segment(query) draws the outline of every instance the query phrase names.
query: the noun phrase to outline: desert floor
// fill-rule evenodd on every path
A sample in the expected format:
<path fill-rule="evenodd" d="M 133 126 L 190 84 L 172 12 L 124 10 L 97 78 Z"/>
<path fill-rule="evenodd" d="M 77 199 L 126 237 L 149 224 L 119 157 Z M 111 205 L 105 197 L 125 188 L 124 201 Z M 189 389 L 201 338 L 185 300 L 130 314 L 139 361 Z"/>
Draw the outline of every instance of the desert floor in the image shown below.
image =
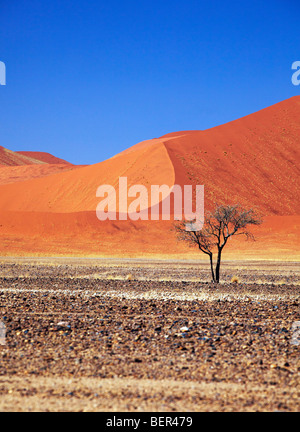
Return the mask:
<path fill-rule="evenodd" d="M 300 411 L 300 339 L 296 326 L 300 319 L 300 263 L 263 261 L 227 261 L 222 264 L 222 283 L 217 286 L 210 283 L 209 267 L 207 261 L 190 261 L 130 259 L 30 258 L 0 258 L 0 372 L 0 411 L 7 411 L 244 411 Z"/>

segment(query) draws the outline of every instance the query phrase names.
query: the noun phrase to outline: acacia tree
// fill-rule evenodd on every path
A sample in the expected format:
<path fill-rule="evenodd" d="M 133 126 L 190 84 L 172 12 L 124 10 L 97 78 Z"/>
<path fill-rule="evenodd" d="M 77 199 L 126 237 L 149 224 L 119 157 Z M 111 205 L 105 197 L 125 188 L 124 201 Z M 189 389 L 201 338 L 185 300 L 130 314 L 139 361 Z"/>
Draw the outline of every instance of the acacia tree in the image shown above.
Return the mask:
<path fill-rule="evenodd" d="M 258 225 L 262 223 L 262 219 L 256 211 L 252 209 L 244 209 L 238 204 L 233 205 L 220 205 L 216 206 L 213 212 L 206 212 L 204 223 L 202 230 L 193 230 L 193 226 L 192 222 L 182 221 L 174 225 L 176 230 L 178 239 L 194 246 L 198 246 L 199 250 L 209 256 L 212 279 L 214 283 L 219 283 L 220 275 L 221 257 L 223 249 L 227 243 L 229 238 L 235 235 L 243 235 L 248 239 L 255 240 L 254 235 L 247 230 L 248 225 Z M 217 260 L 215 269 L 214 271 L 213 255 L 216 250 L 217 256 Z"/>

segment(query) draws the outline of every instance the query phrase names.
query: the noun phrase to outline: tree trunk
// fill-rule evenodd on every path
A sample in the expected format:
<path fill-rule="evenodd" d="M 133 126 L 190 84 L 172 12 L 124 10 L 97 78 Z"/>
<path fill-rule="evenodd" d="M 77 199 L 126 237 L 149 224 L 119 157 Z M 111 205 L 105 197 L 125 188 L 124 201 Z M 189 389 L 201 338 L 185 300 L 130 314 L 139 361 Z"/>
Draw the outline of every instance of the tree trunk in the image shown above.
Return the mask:
<path fill-rule="evenodd" d="M 212 254 L 208 255 L 210 256 L 210 261 L 211 271 L 212 275 L 213 283 L 215 283 L 215 277 L 213 265 L 213 256 Z"/>
<path fill-rule="evenodd" d="M 216 270 L 215 275 L 216 283 L 219 283 L 220 275 L 221 256 L 222 248 L 218 248 L 218 254 L 217 259 Z"/>

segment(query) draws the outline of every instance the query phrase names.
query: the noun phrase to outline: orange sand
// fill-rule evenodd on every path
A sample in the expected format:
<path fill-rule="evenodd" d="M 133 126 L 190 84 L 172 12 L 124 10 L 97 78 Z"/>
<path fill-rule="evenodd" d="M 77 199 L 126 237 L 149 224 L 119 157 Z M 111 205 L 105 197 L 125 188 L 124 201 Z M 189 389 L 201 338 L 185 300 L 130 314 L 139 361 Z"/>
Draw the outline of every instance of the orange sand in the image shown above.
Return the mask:
<path fill-rule="evenodd" d="M 43 164 L 22 165 L 18 166 L 0 166 L 0 185 L 5 184 L 14 183 L 46 176 L 56 173 L 73 169 L 79 167 L 69 164 L 48 164 Z"/>
<path fill-rule="evenodd" d="M 151 184 L 205 184 L 205 209 L 210 209 L 215 202 L 239 202 L 244 205 L 254 207 L 265 215 L 265 223 L 254 230 L 258 241 L 251 243 L 235 237 L 231 242 L 224 256 L 232 258 L 262 258 L 295 260 L 300 258 L 299 243 L 300 207 L 299 194 L 300 97 L 295 97 L 240 119 L 205 131 L 194 131 L 178 132 L 140 143 L 106 161 L 94 165 L 81 167 L 54 162 L 52 158 L 39 158 L 43 168 L 36 169 L 32 163 L 30 167 L 0 167 L 0 255 L 55 255 L 150 256 L 205 257 L 194 250 L 177 243 L 174 233 L 170 233 L 170 221 L 112 221 L 100 222 L 96 217 L 96 207 L 99 202 L 95 192 L 102 183 L 117 186 L 119 177 L 124 176 L 128 177 L 128 185 L 142 184 L 149 188 Z M 13 153 L 9 158 L 17 165 L 30 165 L 28 155 L 39 157 L 35 152 Z M 9 165 L 6 151 L 0 148 L 0 165 Z M 18 157 L 26 158 L 22 164 Z"/>

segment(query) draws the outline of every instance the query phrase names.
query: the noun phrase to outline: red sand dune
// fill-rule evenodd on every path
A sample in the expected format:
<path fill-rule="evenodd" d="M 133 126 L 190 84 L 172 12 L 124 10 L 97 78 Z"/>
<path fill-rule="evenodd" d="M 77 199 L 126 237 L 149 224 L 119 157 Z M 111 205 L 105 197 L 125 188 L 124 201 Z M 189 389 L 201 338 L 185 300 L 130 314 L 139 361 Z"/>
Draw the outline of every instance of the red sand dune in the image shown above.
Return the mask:
<path fill-rule="evenodd" d="M 78 167 L 54 156 L 48 153 L 42 152 L 34 152 L 28 151 L 14 152 L 5 148 L 0 146 L 0 185 L 5 184 L 14 183 L 46 176 Z"/>
<path fill-rule="evenodd" d="M 142 148 L 94 165 L 78 168 L 61 173 L 41 178 L 0 186 L 0 210 L 17 211 L 27 211 L 65 213 L 85 211 L 95 211 L 100 200 L 96 196 L 97 187 L 103 184 L 113 185 L 117 188 L 119 176 L 128 176 L 128 186 L 136 184 L 143 184 L 149 187 L 153 184 L 167 184 L 172 185 L 174 181 L 174 170 L 166 149 L 163 144 L 156 144 L 146 149 Z"/>
<path fill-rule="evenodd" d="M 128 176 L 128 185 L 143 184 L 149 188 L 151 184 L 205 184 L 205 208 L 210 209 L 215 202 L 236 202 L 259 209 L 265 216 L 265 223 L 255 230 L 258 241 L 254 243 L 243 242 L 239 239 L 233 239 L 231 253 L 228 247 L 227 256 L 260 257 L 299 259 L 299 236 L 300 214 L 299 189 L 300 97 L 294 97 L 253 114 L 218 127 L 203 131 L 188 131 L 172 133 L 158 139 L 148 140 L 138 144 L 106 161 L 86 167 L 75 167 L 71 170 L 0 186 L 0 251 L 1 255 L 18 254 L 42 254 L 46 255 L 63 254 L 119 255 L 176 254 L 183 258 L 188 249 L 177 244 L 174 233 L 169 233 L 170 221 L 114 221 L 100 222 L 96 217 L 96 207 L 99 201 L 95 193 L 100 184 L 117 185 L 120 176 Z"/>
<path fill-rule="evenodd" d="M 16 166 L 23 165 L 40 164 L 44 162 L 35 159 L 31 157 L 17 153 L 0 146 L 0 166 Z"/>
<path fill-rule="evenodd" d="M 65 164 L 72 165 L 70 163 L 62 159 L 56 157 L 46 152 L 32 151 L 17 151 L 16 153 L 36 160 L 39 161 L 49 164 L 62 164 L 67 165 Z"/>
<path fill-rule="evenodd" d="M 176 174 L 175 180 L 176 184 L 205 184 L 205 208 L 211 208 L 215 202 L 239 202 L 244 205 L 254 206 L 262 210 L 265 215 L 287 215 L 300 214 L 300 186 L 299 182 L 300 144 L 300 97 L 295 97 L 238 120 L 208 130 L 188 132 L 181 137 L 165 143 Z"/>

